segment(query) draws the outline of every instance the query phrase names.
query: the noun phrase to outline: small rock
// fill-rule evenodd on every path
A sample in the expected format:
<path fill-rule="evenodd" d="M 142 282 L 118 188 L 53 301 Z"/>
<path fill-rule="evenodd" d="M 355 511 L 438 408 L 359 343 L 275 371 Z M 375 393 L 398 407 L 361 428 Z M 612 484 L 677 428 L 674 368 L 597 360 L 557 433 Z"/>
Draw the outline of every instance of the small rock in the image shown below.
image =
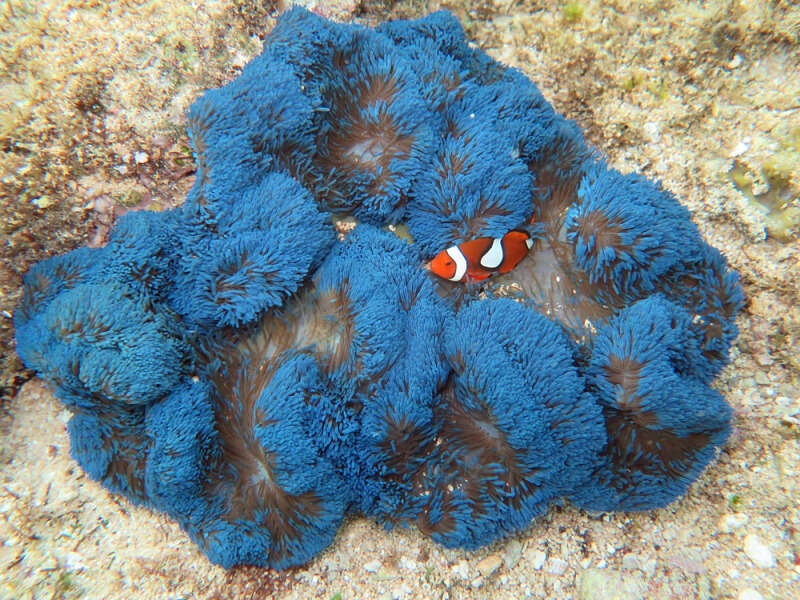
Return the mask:
<path fill-rule="evenodd" d="M 751 185 L 751 192 L 756 196 L 764 194 L 769 191 L 769 183 L 757 175 Z"/>
<path fill-rule="evenodd" d="M 751 588 L 747 588 L 739 592 L 738 597 L 737 595 L 738 600 L 764 600 L 764 597 L 756 590 Z"/>
<path fill-rule="evenodd" d="M 646 597 L 645 593 L 647 586 L 644 581 L 634 575 L 628 574 L 624 577 L 617 571 L 593 568 L 583 571 L 576 582 L 578 600 L 639 600 Z"/>
<path fill-rule="evenodd" d="M 751 144 L 752 139 L 750 137 L 746 137 L 741 141 L 739 142 L 729 155 L 730 158 L 735 158 L 745 153 L 749 148 Z"/>
<path fill-rule="evenodd" d="M 623 570 L 635 570 L 640 569 L 641 563 L 638 556 L 634 554 L 626 554 L 622 560 L 622 566 Z"/>
<path fill-rule="evenodd" d="M 415 560 L 402 556 L 399 563 L 401 568 L 410 571 L 415 571 L 418 569 L 419 565 Z"/>
<path fill-rule="evenodd" d="M 728 63 L 728 67 L 732 69 L 735 69 L 742 65 L 743 61 L 742 57 L 740 54 L 736 54 Z"/>
<path fill-rule="evenodd" d="M 411 592 L 411 588 L 407 584 L 403 584 L 394 588 L 391 593 L 391 600 L 400 600 L 407 597 Z"/>
<path fill-rule="evenodd" d="M 477 563 L 477 569 L 485 578 L 491 575 L 502 565 L 503 561 L 499 555 L 491 555 L 486 557 Z"/>
<path fill-rule="evenodd" d="M 134 155 L 134 161 L 138 164 L 144 164 L 148 162 L 149 161 L 149 157 L 147 153 L 141 151 L 137 151 Z"/>
<path fill-rule="evenodd" d="M 513 569 L 518 563 L 521 557 L 522 549 L 522 545 L 518 540 L 512 539 L 507 545 L 504 552 L 504 561 L 506 569 L 509 570 Z"/>
<path fill-rule="evenodd" d="M 746 525 L 749 519 L 747 515 L 743 513 L 729 513 L 721 516 L 718 526 L 719 530 L 723 533 L 731 533 Z"/>
<path fill-rule="evenodd" d="M 465 580 L 469 579 L 469 566 L 466 560 L 462 560 L 452 567 L 451 567 L 450 571 L 453 577 L 458 579 Z"/>
<path fill-rule="evenodd" d="M 369 572 L 374 573 L 379 570 L 381 566 L 381 562 L 377 560 L 374 560 L 364 564 L 364 569 Z"/>
<path fill-rule="evenodd" d="M 766 352 L 757 353 L 755 357 L 757 362 L 763 367 L 768 367 L 772 365 L 774 361 L 772 357 Z"/>
<path fill-rule="evenodd" d="M 651 558 L 643 565 L 642 570 L 646 575 L 650 578 L 654 577 L 657 567 L 657 562 L 655 558 Z"/>
<path fill-rule="evenodd" d="M 671 555 L 668 559 L 669 564 L 679 570 L 686 575 L 699 574 L 705 573 L 706 569 L 703 563 L 703 558 L 695 552 L 689 551 L 684 551 L 680 553 Z"/>
<path fill-rule="evenodd" d="M 44 195 L 40 197 L 30 201 L 41 209 L 45 209 L 52 205 L 55 201 L 54 199 L 48 196 Z"/>
<path fill-rule="evenodd" d="M 660 137 L 660 128 L 658 123 L 654 122 L 648 122 L 644 124 L 643 129 L 644 134 L 648 140 L 654 143 L 659 141 Z"/>
<path fill-rule="evenodd" d="M 477 576 L 470 584 L 470 586 L 474 589 L 478 589 L 483 586 L 484 578 L 481 576 Z"/>
<path fill-rule="evenodd" d="M 761 568 L 771 568 L 775 566 L 775 559 L 770 549 L 754 534 L 748 534 L 744 539 L 744 550 L 746 554 L 752 561 L 755 565 Z"/>
<path fill-rule="evenodd" d="M 566 571 L 567 567 L 567 562 L 561 559 L 557 558 L 551 558 L 548 562 L 545 571 L 551 574 L 560 576 Z"/>
<path fill-rule="evenodd" d="M 533 555 L 531 561 L 533 568 L 540 571 L 545 562 L 547 555 L 544 551 L 537 550 Z"/>
<path fill-rule="evenodd" d="M 763 386 L 770 385 L 771 382 L 765 372 L 759 370 L 755 372 L 754 377 L 757 384 Z"/>
<path fill-rule="evenodd" d="M 156 135 L 153 139 L 153 145 L 163 150 L 167 150 L 171 145 L 172 143 L 168 137 L 163 135 Z"/>
<path fill-rule="evenodd" d="M 752 377 L 747 377 L 741 380 L 741 387 L 744 389 L 751 389 L 755 387 L 756 385 L 755 379 Z"/>

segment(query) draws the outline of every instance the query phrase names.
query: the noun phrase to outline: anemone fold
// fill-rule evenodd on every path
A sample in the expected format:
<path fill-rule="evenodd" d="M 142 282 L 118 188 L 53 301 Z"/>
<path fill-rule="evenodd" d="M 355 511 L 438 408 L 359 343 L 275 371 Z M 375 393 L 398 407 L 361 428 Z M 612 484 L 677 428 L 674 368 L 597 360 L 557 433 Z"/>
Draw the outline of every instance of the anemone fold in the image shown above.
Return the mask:
<path fill-rule="evenodd" d="M 661 297 L 653 296 L 625 308 L 598 331 L 593 343 L 592 354 L 587 370 L 588 388 L 602 408 L 606 434 L 606 446 L 597 456 L 597 464 L 587 484 L 570 497 L 579 506 L 595 510 L 643 510 L 664 506 L 686 491 L 689 485 L 713 458 L 730 433 L 731 409 L 719 393 L 693 374 L 688 366 L 693 364 L 701 350 L 688 313 Z"/>

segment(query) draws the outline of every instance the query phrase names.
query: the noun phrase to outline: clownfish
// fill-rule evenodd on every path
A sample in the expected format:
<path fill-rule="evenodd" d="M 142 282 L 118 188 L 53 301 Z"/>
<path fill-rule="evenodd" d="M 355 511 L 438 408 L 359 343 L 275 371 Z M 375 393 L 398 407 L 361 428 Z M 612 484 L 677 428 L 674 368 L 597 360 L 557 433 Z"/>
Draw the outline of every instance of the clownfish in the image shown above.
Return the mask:
<path fill-rule="evenodd" d="M 529 233 L 521 229 L 514 229 L 501 238 L 478 238 L 455 245 L 439 253 L 426 267 L 439 277 L 456 282 L 471 282 L 484 280 L 494 273 L 508 273 L 524 258 L 534 243 Z"/>

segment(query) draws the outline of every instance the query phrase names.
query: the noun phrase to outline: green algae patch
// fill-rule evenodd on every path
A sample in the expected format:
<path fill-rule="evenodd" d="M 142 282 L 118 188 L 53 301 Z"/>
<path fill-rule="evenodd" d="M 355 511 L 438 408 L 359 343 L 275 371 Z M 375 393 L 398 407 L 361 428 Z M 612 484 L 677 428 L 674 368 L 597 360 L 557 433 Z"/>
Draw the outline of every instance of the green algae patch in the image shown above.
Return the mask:
<path fill-rule="evenodd" d="M 782 242 L 788 242 L 797 238 L 800 230 L 800 198 L 791 184 L 792 169 L 797 169 L 796 165 L 800 163 L 800 152 L 780 151 L 771 156 L 762 164 L 760 173 L 755 173 L 742 162 L 736 160 L 728 174 L 729 179 L 736 187 L 763 216 L 768 235 Z"/>

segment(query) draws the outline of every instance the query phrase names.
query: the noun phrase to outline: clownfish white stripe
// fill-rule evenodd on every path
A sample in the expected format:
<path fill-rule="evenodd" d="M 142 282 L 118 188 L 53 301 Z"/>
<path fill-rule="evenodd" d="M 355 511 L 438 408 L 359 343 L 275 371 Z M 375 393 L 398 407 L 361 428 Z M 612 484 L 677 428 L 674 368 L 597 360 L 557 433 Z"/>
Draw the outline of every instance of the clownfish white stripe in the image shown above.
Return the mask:
<path fill-rule="evenodd" d="M 446 252 L 455 263 L 455 273 L 449 280 L 456 282 L 462 280 L 466 274 L 467 270 L 467 262 L 466 258 L 458 246 L 449 247 Z"/>
<path fill-rule="evenodd" d="M 480 258 L 480 265 L 487 269 L 496 269 L 501 265 L 504 259 L 504 253 L 502 244 L 502 240 L 498 238 L 494 238 L 490 247 Z"/>

